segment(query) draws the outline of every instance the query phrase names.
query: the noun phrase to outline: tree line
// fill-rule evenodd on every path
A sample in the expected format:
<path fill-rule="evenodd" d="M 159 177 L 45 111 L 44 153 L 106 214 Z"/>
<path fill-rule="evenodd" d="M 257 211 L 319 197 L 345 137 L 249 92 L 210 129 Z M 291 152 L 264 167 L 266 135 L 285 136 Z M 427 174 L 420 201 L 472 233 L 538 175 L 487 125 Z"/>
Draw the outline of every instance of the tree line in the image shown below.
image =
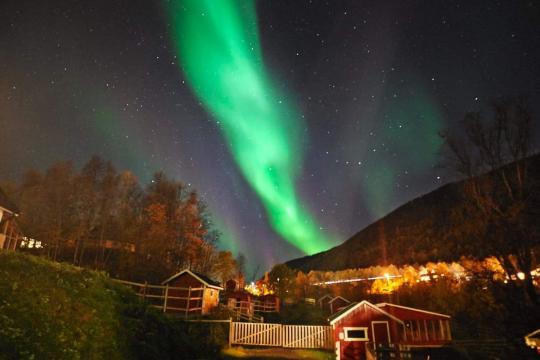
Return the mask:
<path fill-rule="evenodd" d="M 21 209 L 19 223 L 25 236 L 39 241 L 40 247 L 29 249 L 53 260 L 67 262 L 80 266 L 109 272 L 113 277 L 141 281 L 160 282 L 180 269 L 188 268 L 223 281 L 240 276 L 245 260 L 241 254 L 236 260 L 231 252 L 218 250 L 219 232 L 214 228 L 207 208 L 194 190 L 162 172 L 156 172 L 148 185 L 142 185 L 134 174 L 128 171 L 119 171 L 108 161 L 94 155 L 79 171 L 70 161 L 55 163 L 43 172 L 33 169 L 27 171 L 19 182 L 4 184 L 5 189 Z"/>

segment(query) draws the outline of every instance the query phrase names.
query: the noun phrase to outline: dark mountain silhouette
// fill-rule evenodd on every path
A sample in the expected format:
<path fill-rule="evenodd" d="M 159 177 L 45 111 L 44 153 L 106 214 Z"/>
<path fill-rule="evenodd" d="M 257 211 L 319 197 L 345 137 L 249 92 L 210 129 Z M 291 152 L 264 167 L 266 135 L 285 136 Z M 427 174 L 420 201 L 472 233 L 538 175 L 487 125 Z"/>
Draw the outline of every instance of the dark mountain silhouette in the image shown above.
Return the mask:
<path fill-rule="evenodd" d="M 291 260 L 286 263 L 289 267 L 307 272 L 311 270 L 322 270 L 333 271 L 354 268 L 362 268 L 377 265 L 388 265 L 423 264 L 430 261 L 451 261 L 458 260 L 462 255 L 483 256 L 487 254 L 474 253 L 470 245 L 471 239 L 453 238 L 451 229 L 455 226 L 452 211 L 464 204 L 463 191 L 464 181 L 447 184 L 429 193 L 419 197 L 401 206 L 384 217 L 368 226 L 338 246 L 323 252 L 308 256 Z M 529 176 L 540 181 L 540 155 L 535 155 L 529 159 Z M 535 198 L 540 198 L 540 194 L 534 194 Z"/>

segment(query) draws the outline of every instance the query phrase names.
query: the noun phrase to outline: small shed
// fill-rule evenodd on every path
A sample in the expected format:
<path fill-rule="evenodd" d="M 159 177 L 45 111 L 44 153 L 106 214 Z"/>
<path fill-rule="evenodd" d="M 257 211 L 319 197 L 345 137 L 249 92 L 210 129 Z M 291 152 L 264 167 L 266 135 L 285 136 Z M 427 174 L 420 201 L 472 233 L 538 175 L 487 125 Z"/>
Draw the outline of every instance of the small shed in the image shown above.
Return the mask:
<path fill-rule="evenodd" d="M 319 298 L 318 302 L 321 309 L 330 315 L 336 313 L 350 304 L 350 301 L 346 299 L 341 296 L 336 296 L 334 297 L 328 294 L 320 298 Z"/>
<path fill-rule="evenodd" d="M 228 292 L 234 292 L 239 290 L 239 285 L 237 281 L 233 279 L 230 279 L 225 282 L 225 291 Z"/>
<path fill-rule="evenodd" d="M 253 302 L 253 296 L 246 291 L 240 290 L 238 291 L 227 291 L 225 295 L 226 299 L 226 303 L 228 308 L 239 312 L 243 314 L 249 315 L 254 313 Z"/>
<path fill-rule="evenodd" d="M 375 349 L 390 348 L 407 351 L 417 347 L 439 347 L 449 342 L 451 338 L 449 323 L 450 317 L 447 315 L 386 303 L 375 305 L 367 301 L 353 303 L 331 316 L 330 321 L 333 330 L 336 349 L 337 359 L 367 359 L 367 353 Z"/>
<path fill-rule="evenodd" d="M 336 296 L 329 301 L 328 304 L 330 314 L 333 314 L 341 310 L 350 304 L 350 301 L 340 296 Z"/>
<path fill-rule="evenodd" d="M 327 294 L 317 300 L 318 303 L 321 309 L 326 310 L 324 309 L 328 309 L 328 304 L 330 300 L 332 300 L 333 297 L 331 295 Z"/>
<path fill-rule="evenodd" d="M 219 292 L 223 290 L 219 283 L 201 274 L 186 269 L 181 271 L 161 283 L 167 286 L 166 291 L 167 295 L 166 306 L 166 311 L 171 313 L 178 312 L 188 314 L 207 314 L 214 308 L 218 306 L 219 300 Z"/>

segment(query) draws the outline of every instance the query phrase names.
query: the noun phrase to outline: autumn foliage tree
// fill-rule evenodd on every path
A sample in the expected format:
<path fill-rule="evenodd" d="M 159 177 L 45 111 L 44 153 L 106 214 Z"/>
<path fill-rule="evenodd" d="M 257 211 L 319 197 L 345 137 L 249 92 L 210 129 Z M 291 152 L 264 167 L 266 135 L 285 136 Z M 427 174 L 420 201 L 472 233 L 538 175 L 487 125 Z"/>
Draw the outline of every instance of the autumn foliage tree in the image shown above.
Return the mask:
<path fill-rule="evenodd" d="M 226 280 L 237 275 L 239 267 L 231 252 L 218 251 L 219 232 L 213 228 L 207 208 L 200 200 L 194 190 L 173 179 L 169 179 L 163 172 L 156 173 L 148 186 L 142 187 L 135 176 L 128 171 L 118 172 L 111 163 L 98 157 L 93 157 L 78 172 L 70 162 L 61 162 L 53 165 L 44 172 L 30 170 L 23 176 L 22 181 L 9 187 L 12 196 L 21 207 L 20 223 L 25 235 L 40 241 L 44 248 L 31 250 L 56 260 L 69 262 L 82 266 L 108 271 L 113 277 L 153 282 L 159 282 L 180 269 L 188 268 Z"/>

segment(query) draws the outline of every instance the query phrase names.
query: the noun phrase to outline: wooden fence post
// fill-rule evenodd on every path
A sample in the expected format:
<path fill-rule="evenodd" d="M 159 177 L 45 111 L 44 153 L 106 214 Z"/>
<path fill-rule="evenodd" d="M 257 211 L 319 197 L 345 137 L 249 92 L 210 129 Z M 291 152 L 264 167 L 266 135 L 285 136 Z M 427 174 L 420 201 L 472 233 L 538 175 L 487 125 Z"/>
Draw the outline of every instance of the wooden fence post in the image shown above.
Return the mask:
<path fill-rule="evenodd" d="M 167 308 L 167 304 L 168 292 L 169 287 L 168 282 L 165 287 L 165 294 L 163 306 L 163 312 L 165 313 Z"/>
<path fill-rule="evenodd" d="M 186 301 L 186 306 L 185 315 L 186 319 L 187 319 L 189 311 L 190 304 L 191 290 L 191 286 L 189 286 L 188 291 L 188 295 Z"/>
<path fill-rule="evenodd" d="M 143 289 L 143 301 L 146 302 L 146 295 L 148 284 L 148 283 L 149 282 L 145 281 Z"/>
<path fill-rule="evenodd" d="M 229 332 L 228 347 L 230 348 L 232 345 L 233 331 L 233 324 L 232 317 L 230 317 L 229 320 Z"/>

